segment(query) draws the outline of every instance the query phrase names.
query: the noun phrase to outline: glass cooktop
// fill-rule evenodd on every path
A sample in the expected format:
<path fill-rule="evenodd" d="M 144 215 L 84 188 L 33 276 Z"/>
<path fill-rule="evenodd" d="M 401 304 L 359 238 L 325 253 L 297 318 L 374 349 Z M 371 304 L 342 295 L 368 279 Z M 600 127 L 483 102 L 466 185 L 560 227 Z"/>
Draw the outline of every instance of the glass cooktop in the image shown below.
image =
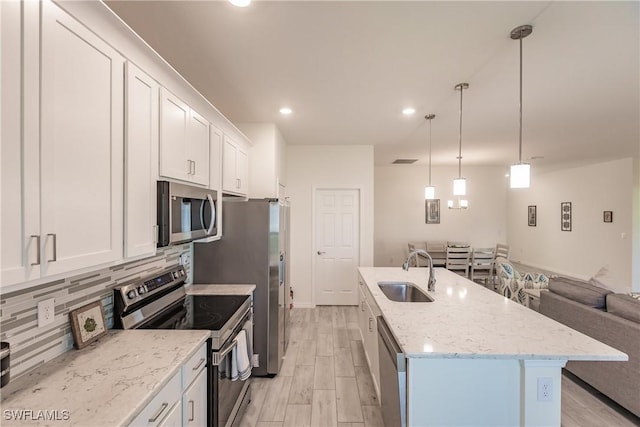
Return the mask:
<path fill-rule="evenodd" d="M 246 295 L 218 295 L 214 296 L 204 295 L 187 295 L 185 302 L 188 314 L 189 329 L 202 329 L 215 331 L 219 331 L 234 314 L 250 297 Z"/>

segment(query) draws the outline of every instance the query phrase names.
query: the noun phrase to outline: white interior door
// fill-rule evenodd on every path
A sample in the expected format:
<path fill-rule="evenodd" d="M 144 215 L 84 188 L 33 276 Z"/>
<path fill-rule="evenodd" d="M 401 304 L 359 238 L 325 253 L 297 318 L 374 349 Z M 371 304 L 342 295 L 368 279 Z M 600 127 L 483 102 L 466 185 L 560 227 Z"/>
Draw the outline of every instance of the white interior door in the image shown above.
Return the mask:
<path fill-rule="evenodd" d="M 357 269 L 359 262 L 359 190 L 349 189 L 318 189 L 315 193 L 315 240 L 316 245 L 315 260 L 315 271 L 316 305 L 358 305 L 357 274 Z"/>

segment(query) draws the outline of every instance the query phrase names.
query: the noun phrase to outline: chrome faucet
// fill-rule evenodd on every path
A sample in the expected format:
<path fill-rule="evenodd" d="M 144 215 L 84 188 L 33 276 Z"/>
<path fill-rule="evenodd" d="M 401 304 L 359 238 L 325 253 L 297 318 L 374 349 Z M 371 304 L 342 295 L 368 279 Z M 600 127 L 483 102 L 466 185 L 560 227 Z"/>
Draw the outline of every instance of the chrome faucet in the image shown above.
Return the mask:
<path fill-rule="evenodd" d="M 403 270 L 408 271 L 411 258 L 415 256 L 417 261 L 417 254 L 425 256 L 428 260 L 429 268 L 429 275 L 427 287 L 430 292 L 435 291 L 435 286 L 436 280 L 433 267 L 433 261 L 431 256 L 424 250 L 419 249 L 414 251 L 410 252 L 406 260 L 402 266 Z"/>

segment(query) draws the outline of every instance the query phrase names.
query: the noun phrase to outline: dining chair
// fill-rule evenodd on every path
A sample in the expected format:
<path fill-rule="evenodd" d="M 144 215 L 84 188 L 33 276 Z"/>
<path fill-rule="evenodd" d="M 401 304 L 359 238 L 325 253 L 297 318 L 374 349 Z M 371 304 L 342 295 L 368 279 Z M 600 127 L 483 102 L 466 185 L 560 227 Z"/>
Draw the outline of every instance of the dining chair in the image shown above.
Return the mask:
<path fill-rule="evenodd" d="M 447 246 L 446 253 L 446 268 L 452 271 L 465 277 L 469 277 L 469 265 L 471 249 L 469 246 L 457 246 Z"/>
<path fill-rule="evenodd" d="M 493 272 L 492 272 L 495 256 L 495 248 L 474 248 L 471 255 L 470 274 L 470 278 L 472 281 L 483 280 L 486 288 L 489 279 L 493 277 Z"/>
<path fill-rule="evenodd" d="M 447 244 L 443 241 L 426 241 L 426 249 L 429 254 L 432 258 L 434 268 L 435 267 L 446 267 L 446 250 Z"/>
<path fill-rule="evenodd" d="M 495 291 L 496 280 L 499 274 L 498 267 L 495 260 L 498 258 L 501 258 L 507 261 L 510 259 L 510 246 L 506 244 L 497 243 L 491 268 L 491 278 L 492 284 Z"/>

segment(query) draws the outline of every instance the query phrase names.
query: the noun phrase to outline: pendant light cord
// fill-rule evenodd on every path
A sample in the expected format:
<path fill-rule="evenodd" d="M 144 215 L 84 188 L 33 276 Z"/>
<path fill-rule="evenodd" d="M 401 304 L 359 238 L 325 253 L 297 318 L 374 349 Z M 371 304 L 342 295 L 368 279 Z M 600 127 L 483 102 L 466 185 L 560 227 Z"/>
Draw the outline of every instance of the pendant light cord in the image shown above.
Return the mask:
<path fill-rule="evenodd" d="M 523 84 L 523 53 L 522 42 L 522 36 L 519 40 L 520 50 L 520 75 L 519 73 L 520 80 L 519 97 L 520 95 L 519 110 L 519 120 L 520 124 L 519 129 L 519 164 L 522 164 L 522 108 L 523 90 L 522 92 Z"/>
<path fill-rule="evenodd" d="M 429 185 L 431 188 L 431 180 L 432 150 L 432 132 L 431 134 L 432 126 L 432 119 L 429 119 Z"/>
<path fill-rule="evenodd" d="M 461 178 L 462 177 L 461 172 L 461 161 L 462 157 L 461 154 L 462 132 L 462 117 L 463 111 L 462 107 L 463 103 L 463 94 L 464 86 L 460 84 L 460 107 L 459 122 L 460 120 L 459 127 L 459 154 L 458 158 L 459 162 L 459 178 Z"/>

